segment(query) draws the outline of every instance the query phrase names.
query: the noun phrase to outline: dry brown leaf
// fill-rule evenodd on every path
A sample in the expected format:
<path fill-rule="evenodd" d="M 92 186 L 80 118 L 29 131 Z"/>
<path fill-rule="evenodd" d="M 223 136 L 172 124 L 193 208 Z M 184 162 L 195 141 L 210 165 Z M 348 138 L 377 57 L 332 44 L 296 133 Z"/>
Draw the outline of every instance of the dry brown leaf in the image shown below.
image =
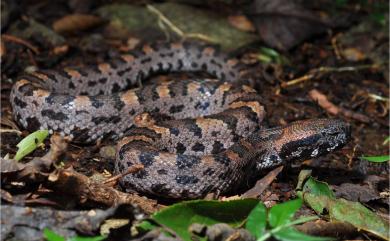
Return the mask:
<path fill-rule="evenodd" d="M 62 46 L 58 46 L 53 49 L 53 53 L 56 55 L 63 55 L 67 53 L 69 49 L 69 46 L 67 45 L 60 45 Z"/>
<path fill-rule="evenodd" d="M 254 32 L 256 31 L 255 27 L 252 23 L 246 16 L 242 15 L 236 15 L 234 16 L 229 16 L 228 19 L 229 23 L 236 28 L 243 31 L 250 32 Z"/>
<path fill-rule="evenodd" d="M 348 118 L 351 118 L 359 121 L 365 123 L 369 123 L 370 121 L 369 117 L 365 115 L 348 110 L 342 107 L 339 107 L 334 104 L 328 100 L 327 96 L 315 89 L 311 89 L 313 90 L 309 91 L 309 96 L 312 100 L 317 102 L 319 106 L 323 108 L 324 110 L 333 115 L 342 115 Z"/>
<path fill-rule="evenodd" d="M 6 49 L 3 41 L 0 39 L 0 58 L 4 58 L 3 57 L 6 53 Z"/>
<path fill-rule="evenodd" d="M 329 21 L 327 19 L 313 11 L 304 7 L 299 1 L 285 0 L 254 0 L 248 10 L 247 13 L 256 28 L 258 33 L 263 41 L 272 48 L 276 48 L 284 51 L 288 50 L 314 35 L 325 32 L 330 25 Z"/>
<path fill-rule="evenodd" d="M 360 50 L 356 48 L 347 48 L 342 50 L 342 54 L 344 57 L 345 58 L 350 61 L 361 61 L 365 59 L 366 57 L 364 53 Z"/>
<path fill-rule="evenodd" d="M 55 21 L 53 24 L 53 28 L 55 32 L 62 33 L 67 33 L 85 30 L 90 28 L 95 27 L 103 23 L 104 21 L 103 19 L 97 16 L 84 14 L 71 14 L 73 15 L 68 15 Z"/>
<path fill-rule="evenodd" d="M 256 182 L 255 186 L 246 192 L 240 197 L 244 198 L 256 198 L 260 196 L 264 191 L 273 181 L 279 173 L 283 170 L 283 166 L 281 166 L 276 168 L 270 172 L 265 176 L 261 179 Z"/>

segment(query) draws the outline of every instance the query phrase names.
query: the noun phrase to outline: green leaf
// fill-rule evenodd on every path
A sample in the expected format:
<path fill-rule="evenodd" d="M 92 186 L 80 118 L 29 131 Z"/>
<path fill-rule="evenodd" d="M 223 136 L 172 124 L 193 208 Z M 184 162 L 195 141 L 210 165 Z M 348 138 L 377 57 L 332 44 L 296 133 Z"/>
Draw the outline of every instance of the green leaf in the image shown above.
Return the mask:
<path fill-rule="evenodd" d="M 69 241 L 100 241 L 105 239 L 107 238 L 103 236 L 87 237 L 76 236 L 69 239 L 65 239 L 65 238 L 59 235 L 53 231 L 47 228 L 46 227 L 43 231 L 44 236 L 47 241 L 64 241 L 68 240 Z"/>
<path fill-rule="evenodd" d="M 275 227 L 283 225 L 287 223 L 291 220 L 295 213 L 302 205 L 302 199 L 297 199 L 279 204 L 276 205 L 271 208 L 269 212 L 269 224 L 273 227 Z"/>
<path fill-rule="evenodd" d="M 390 155 L 385 155 L 381 156 L 363 156 L 360 158 L 371 162 L 375 162 L 379 163 L 389 161 L 390 159 Z"/>
<path fill-rule="evenodd" d="M 261 47 L 259 52 L 257 56 L 258 56 L 258 58 L 261 62 L 268 63 L 273 62 L 279 64 L 286 64 L 289 62 L 287 58 L 282 55 L 279 54 L 276 50 L 269 48 L 265 47 Z"/>
<path fill-rule="evenodd" d="M 274 237 L 275 237 L 279 240 L 286 241 L 322 241 L 333 240 L 333 238 L 323 237 L 317 237 L 311 236 L 301 232 L 297 231 L 295 228 L 291 227 L 286 227 L 288 228 L 284 228 L 277 232 L 273 233 Z"/>
<path fill-rule="evenodd" d="M 74 237 L 68 240 L 71 241 L 100 241 L 106 239 L 106 237 L 104 236 L 87 237 L 83 237 L 78 236 Z"/>
<path fill-rule="evenodd" d="M 261 237 L 264 233 L 266 227 L 267 221 L 267 209 L 263 203 L 258 203 L 258 204 L 250 213 L 247 219 L 246 225 L 245 228 L 253 235 L 257 238 Z"/>
<path fill-rule="evenodd" d="M 307 179 L 311 177 L 312 171 L 313 170 L 304 169 L 300 171 L 298 178 L 297 187 L 296 185 L 296 190 L 302 190 L 303 187 L 305 182 L 307 181 Z"/>
<path fill-rule="evenodd" d="M 47 241 L 65 241 L 65 238 L 59 235 L 53 231 L 47 228 L 46 227 L 43 231 L 44 237 Z"/>
<path fill-rule="evenodd" d="M 329 195 L 330 189 L 326 191 L 327 184 L 315 180 L 311 177 L 305 184 L 303 188 L 304 192 L 297 192 L 298 196 L 302 197 L 305 202 L 318 213 L 322 213 L 326 209 L 329 214 L 331 221 L 347 222 L 358 228 L 356 229 L 364 230 L 384 239 L 389 239 L 388 235 L 390 231 L 389 224 L 379 216 L 358 202 L 353 202 L 342 199 L 336 199 L 333 195 Z M 320 186 L 321 191 L 317 190 L 317 186 Z M 306 186 L 306 184 L 310 186 L 310 188 Z"/>
<path fill-rule="evenodd" d="M 329 213 L 331 220 L 335 220 L 350 223 L 359 229 L 365 230 L 374 234 L 384 239 L 389 239 L 389 235 L 390 231 L 389 227 L 389 223 L 382 219 L 376 214 L 358 202 L 353 202 L 343 199 L 337 199 L 332 202 L 328 202 L 328 207 Z"/>
<path fill-rule="evenodd" d="M 317 180 L 312 177 L 309 177 L 305 183 L 303 187 L 303 190 L 304 192 L 308 192 L 317 195 L 324 195 L 328 197 L 335 197 L 333 191 L 331 190 L 326 182 L 322 182 Z"/>
<path fill-rule="evenodd" d="M 210 225 L 218 223 L 226 223 L 236 227 L 242 224 L 248 216 L 252 209 L 258 204 L 258 200 L 252 199 L 242 199 L 244 200 L 224 201 L 226 202 L 214 201 L 198 200 L 182 202 L 168 207 L 154 214 L 151 218 L 160 224 L 171 229 L 184 240 L 191 241 L 191 236 L 188 230 L 189 226 L 194 223 L 198 223 L 206 225 Z"/>
<path fill-rule="evenodd" d="M 329 198 L 334 198 L 334 194 L 330 188 L 329 187 L 327 183 L 316 180 L 312 177 L 309 177 L 302 187 L 303 192 L 297 192 L 297 195 L 310 205 L 311 208 L 314 209 L 317 213 L 321 214 L 326 206 L 326 203 Z M 313 196 L 318 197 L 314 200 L 308 199 L 306 197 L 309 193 L 315 195 Z"/>
<path fill-rule="evenodd" d="M 148 231 L 152 230 L 157 227 L 159 227 L 147 220 L 145 220 L 135 226 L 138 231 L 142 233 L 146 233 Z"/>
<path fill-rule="evenodd" d="M 17 162 L 18 161 L 36 149 L 43 141 L 48 135 L 50 133 L 46 130 L 39 130 L 30 134 L 17 144 L 18 150 L 14 158 Z"/>
<path fill-rule="evenodd" d="M 370 15 L 373 20 L 377 23 L 383 26 L 387 25 L 386 24 L 386 18 L 384 14 L 382 13 L 373 13 Z"/>

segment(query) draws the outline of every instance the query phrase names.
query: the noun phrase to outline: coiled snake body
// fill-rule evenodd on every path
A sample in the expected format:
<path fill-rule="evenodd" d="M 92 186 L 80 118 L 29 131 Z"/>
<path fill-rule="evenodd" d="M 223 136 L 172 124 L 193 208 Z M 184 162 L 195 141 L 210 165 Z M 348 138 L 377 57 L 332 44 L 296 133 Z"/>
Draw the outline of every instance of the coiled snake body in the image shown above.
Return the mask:
<path fill-rule="evenodd" d="M 129 191 L 135 190 L 143 193 L 172 198 L 199 198 L 211 192 L 218 193 L 226 192 L 236 187 L 246 178 L 258 170 L 280 164 L 285 161 L 315 157 L 329 152 L 344 145 L 347 141 L 350 133 L 349 126 L 341 120 L 325 119 L 298 121 L 286 126 L 269 129 L 261 129 L 260 124 L 266 114 L 255 91 L 246 85 L 238 85 L 241 73 L 236 60 L 230 59 L 213 47 L 191 43 L 176 44 L 145 45 L 142 49 L 122 56 L 118 60 L 93 66 L 87 69 L 67 68 L 60 70 L 37 71 L 19 78 L 13 87 L 11 94 L 11 101 L 15 118 L 23 127 L 30 130 L 47 129 L 69 136 L 76 142 L 93 142 L 105 137 L 118 138 L 127 135 L 117 144 L 116 172 L 121 173 L 136 164 L 142 164 L 145 168 L 136 173 L 125 175 L 121 180 L 121 184 Z M 210 79 L 171 81 L 157 84 L 155 83 L 139 88 L 128 89 L 155 73 L 172 71 L 205 71 L 218 79 Z"/>

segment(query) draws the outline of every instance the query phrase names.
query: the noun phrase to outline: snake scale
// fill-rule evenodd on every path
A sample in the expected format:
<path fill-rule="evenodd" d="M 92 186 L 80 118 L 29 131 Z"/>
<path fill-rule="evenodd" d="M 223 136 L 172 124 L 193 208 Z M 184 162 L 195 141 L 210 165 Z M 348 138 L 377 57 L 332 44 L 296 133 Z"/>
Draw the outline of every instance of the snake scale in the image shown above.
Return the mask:
<path fill-rule="evenodd" d="M 261 123 L 265 116 L 265 111 L 258 95 L 251 87 L 241 84 L 241 68 L 237 60 L 228 58 L 226 54 L 211 46 L 195 43 L 184 42 L 148 45 L 123 55 L 118 59 L 86 68 L 66 68 L 59 70 L 40 70 L 20 77 L 14 85 L 11 92 L 11 102 L 15 119 L 23 127 L 29 130 L 44 129 L 70 136 L 74 142 L 91 143 L 106 137 L 117 139 L 122 138 L 118 143 L 115 166 L 116 173 L 124 173 L 131 167 L 140 163 L 145 167 L 138 172 L 125 175 L 120 180 L 121 185 L 129 192 L 134 191 L 164 197 L 185 199 L 202 197 L 209 193 L 225 193 L 234 189 L 259 170 L 277 165 L 287 161 L 311 158 L 327 153 L 344 145 L 350 137 L 350 129 L 348 124 L 340 120 L 332 119 L 321 119 L 298 121 L 285 126 L 268 129 L 261 128 Z M 191 79 L 158 83 L 151 83 L 142 87 L 133 88 L 153 74 L 179 71 L 202 71 L 212 75 L 213 79 Z"/>

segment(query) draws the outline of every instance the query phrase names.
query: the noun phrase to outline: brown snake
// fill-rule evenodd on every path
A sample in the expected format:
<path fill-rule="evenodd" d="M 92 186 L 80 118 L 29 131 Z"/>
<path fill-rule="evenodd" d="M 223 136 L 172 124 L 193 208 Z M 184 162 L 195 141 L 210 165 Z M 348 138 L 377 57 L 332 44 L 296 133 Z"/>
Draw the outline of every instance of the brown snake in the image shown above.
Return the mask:
<path fill-rule="evenodd" d="M 74 142 L 93 142 L 105 137 L 118 138 L 123 136 L 117 147 L 116 172 L 120 173 L 137 164 L 142 164 L 145 168 L 136 173 L 125 175 L 121 180 L 121 185 L 128 190 L 172 198 L 199 198 L 211 192 L 222 193 L 232 190 L 259 170 L 281 164 L 286 161 L 316 157 L 341 147 L 348 141 L 350 134 L 350 126 L 341 120 L 325 119 L 298 121 L 286 126 L 269 129 L 261 129 L 260 125 L 266 113 L 255 90 L 239 83 L 241 76 L 238 60 L 228 58 L 222 53 L 213 47 L 191 43 L 175 44 L 146 45 L 141 49 L 122 56 L 117 60 L 83 69 L 77 68 L 67 68 L 60 70 L 37 71 L 19 78 L 12 89 L 11 98 L 15 119 L 25 128 L 31 130 L 46 129 L 70 136 Z M 208 79 L 173 81 L 149 84 L 139 88 L 128 89 L 156 72 L 205 71 L 218 79 Z"/>

